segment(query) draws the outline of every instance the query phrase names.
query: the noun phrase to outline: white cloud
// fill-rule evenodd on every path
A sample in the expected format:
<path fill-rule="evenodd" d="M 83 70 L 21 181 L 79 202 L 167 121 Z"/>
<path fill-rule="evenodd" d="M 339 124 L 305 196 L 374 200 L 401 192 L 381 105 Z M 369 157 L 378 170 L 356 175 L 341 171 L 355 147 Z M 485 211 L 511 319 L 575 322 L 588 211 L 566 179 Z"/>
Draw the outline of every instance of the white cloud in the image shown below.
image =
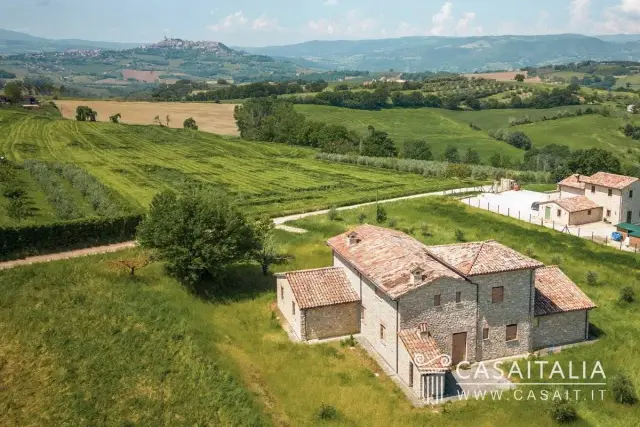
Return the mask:
<path fill-rule="evenodd" d="M 580 30 L 584 31 L 584 27 L 589 23 L 590 5 L 590 0 L 572 0 L 569 6 L 570 28 L 573 30 Z"/>
<path fill-rule="evenodd" d="M 273 19 L 269 18 L 265 15 L 263 15 L 256 19 L 252 23 L 252 29 L 256 31 L 260 31 L 282 29 L 278 25 L 277 19 Z"/>
<path fill-rule="evenodd" d="M 433 26 L 429 32 L 433 35 L 441 35 L 444 31 L 449 22 L 452 20 L 452 11 L 453 5 L 451 2 L 447 1 L 435 15 L 433 15 L 432 20 Z"/>
<path fill-rule="evenodd" d="M 319 35 L 339 36 L 352 39 L 367 38 L 380 35 L 379 24 L 377 20 L 371 17 L 363 15 L 361 12 L 355 9 L 351 9 L 345 14 L 343 18 L 331 20 L 322 18 L 308 21 L 306 29 L 314 34 Z"/>
<path fill-rule="evenodd" d="M 425 33 L 415 26 L 403 21 L 398 26 L 396 30 L 396 36 L 403 37 L 414 36 L 419 35 Z"/>
<path fill-rule="evenodd" d="M 622 2 L 619 6 L 620 10 L 621 10 L 626 13 L 629 13 L 636 14 L 640 15 L 640 0 L 622 0 Z"/>
<path fill-rule="evenodd" d="M 478 35 L 483 34 L 484 31 L 482 25 L 475 25 L 476 16 L 476 12 L 466 12 L 463 17 L 458 20 L 455 30 L 455 34 L 459 36 L 467 36 Z"/>
<path fill-rule="evenodd" d="M 640 0 L 621 0 L 620 4 L 604 9 L 602 13 L 602 19 L 598 22 L 592 26 L 596 33 L 605 34 L 636 33 L 640 32 Z"/>
<path fill-rule="evenodd" d="M 328 6 L 336 6 L 338 4 L 338 0 L 325 0 L 323 3 L 323 5 Z"/>
<path fill-rule="evenodd" d="M 248 20 L 242 11 L 238 11 L 225 17 L 216 24 L 206 27 L 210 30 L 216 32 L 232 32 L 237 30 L 242 27 L 244 27 Z"/>

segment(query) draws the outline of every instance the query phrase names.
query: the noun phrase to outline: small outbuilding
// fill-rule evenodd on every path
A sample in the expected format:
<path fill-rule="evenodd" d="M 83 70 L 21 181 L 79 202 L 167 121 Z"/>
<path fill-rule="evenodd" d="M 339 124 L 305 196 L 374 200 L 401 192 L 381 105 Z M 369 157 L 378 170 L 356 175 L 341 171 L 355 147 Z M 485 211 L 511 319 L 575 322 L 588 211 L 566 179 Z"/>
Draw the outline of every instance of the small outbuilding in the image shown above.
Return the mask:
<path fill-rule="evenodd" d="M 564 225 L 579 225 L 601 221 L 603 217 L 603 207 L 593 201 L 585 196 L 578 196 L 574 197 L 543 202 L 540 202 L 540 207 L 541 213 L 546 221 L 552 221 Z"/>
<path fill-rule="evenodd" d="M 277 293 L 278 307 L 298 338 L 303 341 L 328 338 L 360 333 L 360 298 L 351 285 L 343 268 L 337 267 L 296 271 L 277 274 Z"/>
<path fill-rule="evenodd" d="M 632 247 L 640 247 L 640 225 L 633 224 L 627 223 L 621 223 L 616 226 L 617 231 L 623 235 L 623 240 L 625 240 L 628 245 Z"/>

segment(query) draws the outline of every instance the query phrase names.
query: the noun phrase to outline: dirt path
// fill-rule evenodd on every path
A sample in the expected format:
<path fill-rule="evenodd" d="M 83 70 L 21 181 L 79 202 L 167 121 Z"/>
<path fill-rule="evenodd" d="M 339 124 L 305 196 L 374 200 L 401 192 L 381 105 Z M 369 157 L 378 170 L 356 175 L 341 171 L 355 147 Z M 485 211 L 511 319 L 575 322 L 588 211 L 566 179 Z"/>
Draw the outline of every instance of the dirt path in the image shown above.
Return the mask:
<path fill-rule="evenodd" d="M 129 241 L 115 244 L 82 249 L 50 254 L 30 257 L 23 259 L 0 262 L 0 270 L 26 265 L 73 258 L 119 251 L 135 247 L 136 241 Z M 355 209 L 360 207 L 374 205 L 377 203 L 386 203 L 432 196 L 437 196 L 468 192 L 472 191 L 487 190 L 480 187 L 475 187 L 471 188 L 464 188 L 405 196 L 401 197 L 347 206 L 337 208 L 338 211 Z M 295 233 L 304 233 L 307 231 L 300 228 L 283 225 L 287 222 L 318 215 L 326 214 L 329 210 L 319 210 L 311 212 L 274 218 L 274 222 L 276 228 Z"/>
<path fill-rule="evenodd" d="M 0 262 L 0 270 L 26 265 L 73 258 L 81 257 L 90 255 L 101 254 L 119 251 L 135 247 L 137 242 L 133 241 L 129 241 L 110 245 L 100 246 L 51 254 L 29 257 L 21 259 L 3 262 Z"/>

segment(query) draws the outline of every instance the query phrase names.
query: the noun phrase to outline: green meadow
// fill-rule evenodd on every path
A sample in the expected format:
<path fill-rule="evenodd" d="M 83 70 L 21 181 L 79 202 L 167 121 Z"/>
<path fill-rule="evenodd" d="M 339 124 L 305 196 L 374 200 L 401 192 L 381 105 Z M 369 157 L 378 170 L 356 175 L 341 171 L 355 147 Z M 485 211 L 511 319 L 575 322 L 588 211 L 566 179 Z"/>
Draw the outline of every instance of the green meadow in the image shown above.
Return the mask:
<path fill-rule="evenodd" d="M 0 271 L 0 324 L 0 384 L 13 392 L 0 394 L 0 425 L 185 425 L 373 426 L 556 425 L 549 415 L 550 401 L 517 399 L 508 391 L 501 401 L 460 401 L 433 408 L 414 409 L 395 385 L 360 348 L 343 347 L 338 343 L 311 345 L 292 344 L 274 318 L 275 280 L 261 275 L 257 266 L 243 265 L 233 268 L 214 299 L 204 299 L 186 292 L 177 282 L 165 276 L 161 263 L 152 263 L 131 277 L 113 265 L 113 261 L 138 256 L 137 250 L 113 254 Z M 589 317 L 600 338 L 595 344 L 576 347 L 545 358 L 551 362 L 601 361 L 608 377 L 619 371 L 630 375 L 638 390 L 640 379 L 639 303 L 618 303 L 620 287 L 629 286 L 640 293 L 640 258 L 581 239 L 472 208 L 448 198 L 427 198 L 384 205 L 390 222 L 428 244 L 454 243 L 459 228 L 467 241 L 494 239 L 547 263 L 559 265 L 598 305 Z M 327 216 L 310 217 L 291 224 L 309 230 L 305 235 L 277 231 L 277 239 L 296 260 L 278 270 L 320 267 L 332 263 L 325 240 L 358 224 L 358 216 L 364 213 L 366 222 L 376 222 L 374 205 L 356 210 L 339 212 L 339 219 L 331 222 Z M 580 426 L 631 426 L 640 418 L 640 405 L 628 406 L 615 403 L 608 390 L 603 401 L 575 401 Z M 321 405 L 331 405 L 338 413 L 334 420 L 322 420 L 317 416 Z M 598 285 L 585 285 L 585 275 L 591 269 L 598 274 Z"/>
<path fill-rule="evenodd" d="M 241 205 L 251 211 L 271 214 L 297 212 L 398 196 L 446 189 L 473 184 L 452 179 L 433 179 L 352 165 L 329 163 L 314 159 L 315 150 L 280 144 L 252 142 L 205 133 L 155 126 L 142 126 L 81 122 L 0 109 L 0 153 L 19 164 L 30 158 L 47 162 L 71 163 L 85 170 L 120 195 L 134 209 L 144 209 L 157 192 L 166 189 L 180 190 L 195 182 L 205 182 L 222 188 L 239 199 Z M 37 185 L 21 170 L 30 190 L 29 195 L 36 205 L 36 211 L 29 221 L 43 221 L 51 216 L 51 208 Z M 3 209 L 0 213 L 0 222 L 8 223 Z M 73 188 L 69 188 L 69 194 L 76 198 Z"/>

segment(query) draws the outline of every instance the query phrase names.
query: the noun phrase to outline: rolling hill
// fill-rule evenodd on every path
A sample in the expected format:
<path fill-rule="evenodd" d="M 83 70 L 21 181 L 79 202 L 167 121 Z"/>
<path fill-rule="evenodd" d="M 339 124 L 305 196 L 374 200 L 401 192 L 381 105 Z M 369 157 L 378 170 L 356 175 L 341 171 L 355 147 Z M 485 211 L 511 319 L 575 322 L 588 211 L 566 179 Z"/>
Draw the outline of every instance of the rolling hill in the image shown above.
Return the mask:
<path fill-rule="evenodd" d="M 0 29 L 0 55 L 27 53 L 28 52 L 58 52 L 70 49 L 88 50 L 95 49 L 105 49 L 114 50 L 134 48 L 141 45 L 138 43 L 123 43 L 81 40 L 75 39 L 64 39 L 56 40 L 32 36 L 24 33 Z"/>
<path fill-rule="evenodd" d="M 586 60 L 636 60 L 640 58 L 640 42 L 635 38 L 613 37 L 604 39 L 575 34 L 526 36 L 438 37 L 409 37 L 389 39 L 345 41 L 312 41 L 291 45 L 254 48 L 241 48 L 248 52 L 282 58 L 301 58 L 323 68 L 330 68 L 378 71 L 393 69 L 397 71 L 437 71 L 470 72 L 480 70 L 510 69 L 547 64 L 554 64 Z"/>

